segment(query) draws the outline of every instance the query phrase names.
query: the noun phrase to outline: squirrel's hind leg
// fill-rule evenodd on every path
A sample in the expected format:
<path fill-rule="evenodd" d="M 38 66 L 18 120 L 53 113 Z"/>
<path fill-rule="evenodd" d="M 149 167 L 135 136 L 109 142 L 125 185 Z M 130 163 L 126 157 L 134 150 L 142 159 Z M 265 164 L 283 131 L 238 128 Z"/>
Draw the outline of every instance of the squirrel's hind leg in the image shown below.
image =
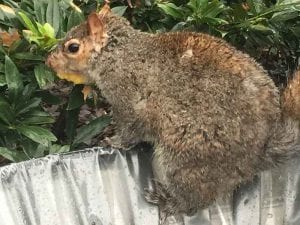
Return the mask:
<path fill-rule="evenodd" d="M 186 202 L 182 199 L 172 196 L 168 190 L 166 185 L 163 184 L 158 181 L 154 180 L 154 185 L 155 189 L 153 190 L 147 189 L 146 188 L 144 193 L 146 200 L 150 203 L 158 206 L 160 211 L 160 220 L 159 224 L 162 225 L 167 223 L 167 219 L 172 216 L 175 216 L 176 219 L 179 219 L 182 215 L 183 214 L 190 216 L 194 215 L 197 211 L 198 207 L 193 207 L 189 208 L 185 204 Z"/>
<path fill-rule="evenodd" d="M 150 203 L 158 206 L 159 207 L 160 215 L 159 225 L 169 224 L 167 219 L 171 216 L 182 216 L 179 214 L 183 213 L 178 211 L 179 208 L 178 205 L 177 199 L 171 196 L 167 190 L 165 185 L 156 180 L 154 180 L 154 190 L 146 189 L 145 188 L 144 196 L 145 194 L 145 199 Z"/>

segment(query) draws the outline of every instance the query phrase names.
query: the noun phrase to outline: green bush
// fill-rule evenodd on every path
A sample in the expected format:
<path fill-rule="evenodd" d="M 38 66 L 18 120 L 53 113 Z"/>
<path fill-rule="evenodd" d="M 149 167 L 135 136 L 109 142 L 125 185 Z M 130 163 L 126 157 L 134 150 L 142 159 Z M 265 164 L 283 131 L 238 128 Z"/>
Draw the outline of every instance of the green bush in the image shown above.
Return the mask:
<path fill-rule="evenodd" d="M 60 1 L 54 0 L 46 1 L 36 0 L 12 1 L 8 0 L 0 2 L 0 20 L 3 41 L 0 47 L 0 154 L 12 161 L 19 161 L 42 156 L 46 154 L 65 152 L 79 147 L 83 143 L 102 131 L 110 122 L 110 118 L 106 116 L 98 118 L 83 126 L 76 132 L 80 108 L 84 103 L 81 85 L 74 86 L 66 103 L 62 103 L 60 99 L 44 88 L 56 79 L 54 74 L 44 64 L 46 55 L 65 34 L 69 29 L 83 21 L 86 14 L 97 5 L 95 1 L 80 4 L 81 9 L 71 1 Z M 60 115 L 57 120 L 63 117 L 67 118 L 63 124 L 57 121 L 41 106 L 58 105 L 60 109 Z M 7 30 L 13 33 L 12 29 L 16 29 L 21 38 L 12 43 L 5 43 L 3 36 L 8 35 Z M 64 135 L 58 138 L 52 133 L 56 130 L 63 130 Z"/>
<path fill-rule="evenodd" d="M 102 5 L 103 1 L 89 0 L 76 1 L 68 0 L 0 0 L 0 21 L 2 41 L 0 47 L 0 154 L 12 161 L 19 161 L 48 154 L 68 151 L 86 146 L 84 143 L 102 131 L 110 122 L 109 116 L 104 116 L 97 118 L 78 128 L 80 108 L 85 104 L 97 107 L 97 103 L 91 97 L 87 102 L 83 101 L 82 85 L 73 86 L 70 96 L 66 102 L 51 92 L 47 87 L 56 80 L 55 74 L 44 65 L 44 61 L 47 54 L 67 32 L 72 27 L 82 22 L 89 13 Z M 113 11 L 118 14 L 126 16 L 135 28 L 150 32 L 160 32 L 186 30 L 209 33 L 223 38 L 237 47 L 247 52 L 261 62 L 277 82 L 286 80 L 287 73 L 296 67 L 300 52 L 299 48 L 300 28 L 300 0 L 279 0 L 274 2 L 259 0 L 234 1 L 204 0 L 174 0 L 170 1 L 162 0 L 137 0 L 133 2 L 127 0 L 127 2 L 113 2 L 111 6 Z M 50 106 L 57 106 L 59 115 L 56 119 L 50 115 L 46 108 Z"/>
<path fill-rule="evenodd" d="M 271 1 L 255 0 L 246 0 L 242 2 L 237 1 L 229 3 L 217 0 L 210 0 L 166 1 L 158 0 L 154 2 L 145 1 L 142 7 L 133 9 L 127 15 L 134 25 L 138 28 L 155 32 L 162 32 L 170 30 L 174 31 L 181 30 L 187 30 L 203 32 L 224 38 L 238 48 L 248 53 L 252 56 L 259 60 L 270 73 L 276 81 L 284 81 L 288 72 L 293 71 L 297 65 L 297 61 L 300 54 L 300 0 L 279 0 L 273 4 Z"/>

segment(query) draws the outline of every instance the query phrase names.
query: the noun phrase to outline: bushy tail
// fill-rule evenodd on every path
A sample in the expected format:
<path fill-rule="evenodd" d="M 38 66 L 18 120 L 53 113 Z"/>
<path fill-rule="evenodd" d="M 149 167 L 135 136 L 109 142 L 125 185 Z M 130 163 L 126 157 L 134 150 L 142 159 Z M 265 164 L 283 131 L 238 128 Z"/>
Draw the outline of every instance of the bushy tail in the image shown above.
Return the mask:
<path fill-rule="evenodd" d="M 291 118 L 284 118 L 282 122 L 277 126 L 279 126 L 271 137 L 266 147 L 267 160 L 269 165 L 274 166 L 285 162 L 290 159 L 300 156 L 300 136 L 299 121 Z"/>
<path fill-rule="evenodd" d="M 270 163 L 274 165 L 278 164 L 292 158 L 296 157 L 300 155 L 300 98 L 300 69 L 296 71 L 296 72 L 291 80 L 289 81 L 287 86 L 283 92 L 281 97 L 282 115 L 282 121 L 278 125 L 277 129 L 275 129 L 274 133 L 271 137 L 269 142 L 266 147 L 266 152 L 269 157 Z"/>
<path fill-rule="evenodd" d="M 295 73 L 292 79 L 288 82 L 287 86 L 283 92 L 281 97 L 281 101 L 283 116 L 286 117 L 290 117 L 294 119 L 299 121 L 300 119 L 300 67 Z"/>

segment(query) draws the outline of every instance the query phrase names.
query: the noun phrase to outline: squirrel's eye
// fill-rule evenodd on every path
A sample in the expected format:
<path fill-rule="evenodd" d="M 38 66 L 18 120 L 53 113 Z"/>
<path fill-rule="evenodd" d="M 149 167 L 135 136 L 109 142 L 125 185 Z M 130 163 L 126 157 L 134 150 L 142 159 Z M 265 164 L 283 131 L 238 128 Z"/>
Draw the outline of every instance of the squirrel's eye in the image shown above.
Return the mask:
<path fill-rule="evenodd" d="M 77 43 L 73 43 L 68 46 L 68 51 L 72 53 L 74 53 L 78 52 L 80 45 Z"/>

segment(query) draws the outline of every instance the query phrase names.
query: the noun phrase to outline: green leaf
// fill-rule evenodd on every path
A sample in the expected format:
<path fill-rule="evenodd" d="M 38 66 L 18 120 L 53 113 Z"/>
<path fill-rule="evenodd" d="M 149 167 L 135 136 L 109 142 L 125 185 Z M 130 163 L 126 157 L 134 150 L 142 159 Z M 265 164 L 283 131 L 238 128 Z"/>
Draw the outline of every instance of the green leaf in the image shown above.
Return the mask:
<path fill-rule="evenodd" d="M 171 31 L 178 31 L 183 30 L 183 28 L 188 24 L 185 22 L 180 22 L 176 24 L 172 27 Z"/>
<path fill-rule="evenodd" d="M 48 84 L 49 82 L 53 82 L 55 78 L 52 72 L 48 69 L 47 68 L 44 64 L 40 64 L 36 66 L 35 65 L 34 72 L 35 76 L 38 84 L 40 88 L 42 88 Z"/>
<path fill-rule="evenodd" d="M 35 149 L 34 147 L 36 146 L 32 145 L 28 145 L 28 148 L 26 145 L 26 149 L 23 150 L 32 158 L 39 158 L 44 156 L 45 154 L 45 152 L 47 148 L 46 146 L 39 144 Z"/>
<path fill-rule="evenodd" d="M 25 113 L 31 110 L 32 109 L 34 109 L 38 107 L 41 101 L 41 100 L 42 99 L 34 97 L 36 98 L 32 98 L 25 102 L 21 102 L 16 105 L 16 113 L 17 115 Z"/>
<path fill-rule="evenodd" d="M 6 55 L 6 53 L 3 47 L 0 45 L 0 53 L 4 55 Z"/>
<path fill-rule="evenodd" d="M 22 96 L 20 100 L 21 101 L 27 102 L 31 97 L 34 92 L 36 91 L 37 87 L 37 85 L 33 82 L 31 82 L 27 84 L 24 88 L 22 92 Z"/>
<path fill-rule="evenodd" d="M 45 22 L 45 19 L 46 5 L 43 1 L 39 0 L 35 0 L 33 1 L 35 14 L 38 22 L 42 24 L 46 23 Z"/>
<path fill-rule="evenodd" d="M 263 3 L 263 1 L 259 0 L 247 0 L 246 2 L 248 3 L 251 13 L 254 13 L 252 14 L 257 15 L 263 12 L 266 8 L 266 7 Z"/>
<path fill-rule="evenodd" d="M 37 117 L 35 116 L 40 117 L 48 117 L 51 115 L 48 113 L 43 111 L 37 110 L 32 110 L 28 112 L 23 115 L 24 117 L 28 116 L 26 117 Z"/>
<path fill-rule="evenodd" d="M 55 145 L 51 145 L 49 151 L 50 154 L 55 154 L 69 152 L 70 150 L 70 145 L 62 145 L 64 146 L 53 144 Z"/>
<path fill-rule="evenodd" d="M 32 110 L 22 115 L 23 119 L 22 118 L 22 123 L 25 124 L 29 125 L 46 124 L 55 122 L 55 120 L 51 117 L 49 113 L 43 111 L 37 110 Z"/>
<path fill-rule="evenodd" d="M 3 98 L 0 95 L 0 120 L 1 120 L 8 125 L 10 125 L 14 119 L 14 115 L 11 109 L 11 107 L 9 103 Z"/>
<path fill-rule="evenodd" d="M 175 4 L 171 3 L 163 3 L 165 4 L 158 3 L 157 6 L 163 10 L 165 14 L 169 15 L 177 19 L 181 19 L 183 18 L 183 14 L 180 7 L 177 7 Z"/>
<path fill-rule="evenodd" d="M 217 16 L 226 9 L 225 5 L 221 2 L 218 0 L 213 0 L 213 1 L 209 3 L 205 9 L 205 11 L 203 8 L 203 14 L 204 16 L 213 18 Z"/>
<path fill-rule="evenodd" d="M 208 3 L 208 0 L 190 0 L 187 5 L 191 7 L 194 12 L 196 12 L 207 7 Z"/>
<path fill-rule="evenodd" d="M 201 21 L 202 23 L 206 23 L 212 25 L 228 24 L 228 22 L 222 19 L 218 18 L 204 17 Z"/>
<path fill-rule="evenodd" d="M 9 130 L 9 127 L 3 123 L 2 122 L 0 119 L 0 131 L 1 131 L 5 132 Z M 0 138 L 1 140 L 1 136 Z"/>
<path fill-rule="evenodd" d="M 75 138 L 74 137 L 73 145 L 75 145 L 89 140 L 101 132 L 104 128 L 110 124 L 111 120 L 112 119 L 108 116 L 103 116 L 101 117 L 96 119 L 92 121 L 88 124 L 79 128 L 77 131 L 77 134 Z"/>
<path fill-rule="evenodd" d="M 22 19 L 24 23 L 25 27 L 35 34 L 38 35 L 40 34 L 36 26 L 26 14 L 22 12 L 18 12 L 18 14 Z"/>
<path fill-rule="evenodd" d="M 43 30 L 42 34 L 43 34 L 49 37 L 54 38 L 55 38 L 55 31 L 53 27 L 48 23 L 45 23 L 43 26 Z"/>
<path fill-rule="evenodd" d="M 21 147 L 23 151 L 29 158 L 34 158 L 38 156 L 36 155 L 40 155 L 40 154 L 43 150 L 43 148 L 38 148 L 38 146 L 43 146 L 25 137 L 22 137 L 21 141 L 20 139 L 21 145 Z M 44 150 L 46 148 L 48 148 L 44 146 Z"/>
<path fill-rule="evenodd" d="M 83 93 L 81 92 L 83 88 L 83 85 L 75 85 L 70 94 L 69 101 L 68 100 L 67 110 L 73 110 L 73 109 L 81 107 L 84 103 Z"/>
<path fill-rule="evenodd" d="M 293 19 L 299 16 L 299 12 L 292 10 L 288 10 L 286 11 L 274 13 L 271 19 L 269 19 L 273 22 L 283 22 L 287 20 Z"/>
<path fill-rule="evenodd" d="M 30 139 L 37 143 L 39 143 L 46 146 L 52 141 L 56 141 L 57 140 L 55 136 L 48 130 L 44 128 L 36 126 L 22 125 L 20 125 L 16 128 L 18 132 L 19 132 Z"/>
<path fill-rule="evenodd" d="M 55 31 L 55 33 L 57 33 L 59 29 L 60 23 L 60 14 L 58 2 L 57 0 L 49 0 L 48 3 L 46 14 L 46 22 L 50 24 L 51 24 Z"/>
<path fill-rule="evenodd" d="M 22 122 L 24 124 L 31 125 L 35 125 L 50 124 L 55 122 L 55 120 L 51 117 L 47 117 L 41 116 L 43 117 L 32 117 L 23 119 Z"/>
<path fill-rule="evenodd" d="M 15 14 L 15 10 L 13 8 L 6 5 L 2 5 L 4 4 L 0 5 L 0 20 L 6 21 L 5 20 L 7 19 L 9 21 L 15 18 L 16 17 Z"/>
<path fill-rule="evenodd" d="M 50 93 L 49 91 L 44 90 L 42 91 L 38 91 L 36 94 L 36 96 L 41 97 L 43 101 L 44 102 L 52 105 L 56 105 L 61 104 L 62 101 L 61 98 Z"/>
<path fill-rule="evenodd" d="M 10 160 L 11 161 L 15 161 L 15 157 L 16 153 L 14 151 L 10 150 L 9 149 L 4 147 L 0 147 L 0 155 L 1 155 L 5 158 Z"/>
<path fill-rule="evenodd" d="M 18 93 L 20 93 L 23 88 L 23 83 L 21 77 L 17 68 L 10 58 L 6 55 L 5 58 L 5 75 L 8 88 L 10 95 L 16 97 Z"/>
<path fill-rule="evenodd" d="M 291 27 L 290 29 L 293 33 L 293 34 L 299 38 L 300 38 L 300 26 L 296 27 Z"/>
<path fill-rule="evenodd" d="M 80 108 L 77 108 L 73 110 L 69 110 L 65 111 L 66 115 L 65 130 L 66 135 L 68 139 L 68 143 L 71 143 L 73 140 L 76 132 L 76 128 L 78 123 L 79 114 L 80 110 Z"/>
<path fill-rule="evenodd" d="M 47 148 L 46 146 L 39 144 L 36 149 L 32 149 L 27 153 L 30 153 L 30 156 L 33 158 L 39 158 L 44 156 L 45 154 L 45 152 Z"/>
<path fill-rule="evenodd" d="M 261 24 L 257 24 L 255 25 L 251 25 L 250 28 L 254 30 L 261 31 L 259 32 L 267 33 L 271 34 L 275 32 L 270 28 Z"/>
<path fill-rule="evenodd" d="M 41 41 L 40 35 L 38 35 L 33 32 L 29 30 L 23 30 L 22 33 L 24 37 L 30 44 L 35 43 L 39 46 L 42 44 L 40 43 Z"/>
<path fill-rule="evenodd" d="M 84 21 L 84 17 L 81 12 L 76 11 L 72 11 L 70 14 L 70 15 L 68 19 L 67 27 L 67 31 L 68 31 L 72 28 L 78 25 L 82 22 Z"/>
<path fill-rule="evenodd" d="M 26 60 L 39 61 L 43 61 L 45 60 L 44 57 L 43 57 L 40 55 L 34 54 L 30 52 L 17 52 L 19 53 L 15 53 L 12 55 L 15 59 Z"/>
<path fill-rule="evenodd" d="M 4 73 L 3 74 L 5 73 L 4 63 L 1 63 L 0 61 L 0 73 Z"/>
<path fill-rule="evenodd" d="M 43 49 L 47 50 L 51 48 L 56 44 L 57 44 L 57 39 L 49 35 L 53 35 L 50 30 L 47 31 L 48 28 L 49 30 L 50 24 L 49 27 L 45 26 L 40 26 L 42 25 L 38 24 L 39 30 L 40 30 L 45 33 L 41 34 L 38 34 L 38 35 L 32 32 L 27 30 L 23 30 L 23 35 L 28 42 L 31 43 L 35 43 Z M 33 55 L 29 52 L 28 55 L 32 55 L 31 57 L 32 58 L 24 58 L 27 59 L 35 60 L 39 60 L 43 61 L 45 59 L 39 55 Z"/>
<path fill-rule="evenodd" d="M 3 86 L 5 86 L 7 84 L 6 81 L 5 76 L 4 75 L 0 75 L 0 87 Z"/>
<path fill-rule="evenodd" d="M 0 147 L 0 155 L 4 156 L 3 157 L 12 161 L 15 162 L 23 161 L 29 159 L 24 152 L 12 150 L 5 147 Z"/>
<path fill-rule="evenodd" d="M 128 7 L 129 6 L 117 6 L 111 9 L 111 11 L 115 14 L 119 16 L 123 16 L 125 12 Z"/>

